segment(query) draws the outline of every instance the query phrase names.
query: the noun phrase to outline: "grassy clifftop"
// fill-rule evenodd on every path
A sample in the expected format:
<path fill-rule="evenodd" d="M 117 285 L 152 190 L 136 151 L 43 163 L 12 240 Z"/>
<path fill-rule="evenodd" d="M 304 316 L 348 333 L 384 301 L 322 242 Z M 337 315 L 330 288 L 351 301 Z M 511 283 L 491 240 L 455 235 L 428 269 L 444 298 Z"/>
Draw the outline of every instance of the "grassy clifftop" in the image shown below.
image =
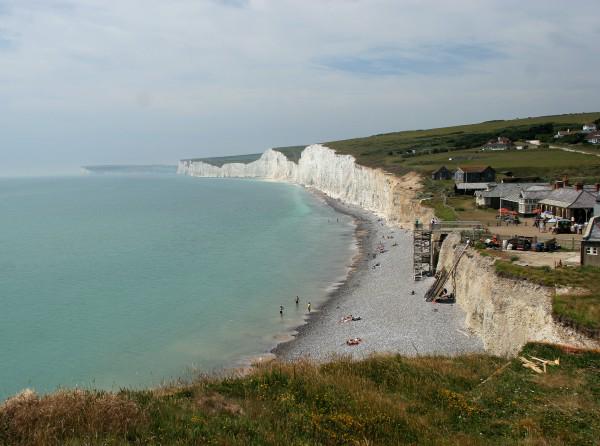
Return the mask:
<path fill-rule="evenodd" d="M 341 153 L 353 155 L 360 164 L 371 167 L 380 168 L 399 175 L 410 170 L 427 173 L 444 164 L 450 167 L 473 164 L 489 164 L 500 169 L 510 169 L 516 175 L 538 175 L 551 177 L 569 174 L 576 176 L 600 176 L 600 158 L 557 150 L 539 149 L 518 152 L 514 151 L 500 152 L 482 152 L 478 149 L 490 139 L 500 136 L 507 136 L 513 140 L 540 139 L 553 142 L 552 136 L 555 131 L 568 128 L 580 129 L 583 124 L 591 122 L 600 118 L 600 112 L 535 117 L 522 119 L 489 121 L 482 123 L 424 130 L 417 130 L 389 133 L 354 139 L 327 142 L 326 145 Z"/>
<path fill-rule="evenodd" d="M 553 137 L 556 131 L 566 129 L 581 129 L 582 125 L 600 119 L 600 112 L 533 117 L 521 119 L 488 121 L 480 123 L 433 129 L 395 132 L 345 140 L 324 142 L 339 153 L 353 155 L 358 163 L 365 166 L 382 169 L 397 174 L 415 171 L 427 174 L 443 165 L 453 169 L 460 165 L 491 165 L 500 171 L 509 170 L 516 176 L 537 176 L 550 180 L 567 174 L 575 181 L 580 180 L 589 182 L 600 181 L 600 157 L 548 148 L 536 148 L 531 145 L 527 151 L 483 152 L 479 148 L 489 140 L 498 136 L 507 136 L 513 140 L 540 139 L 552 145 L 557 144 Z M 261 154 L 231 156 L 195 159 L 217 166 L 227 163 L 247 163 L 257 160 Z M 292 160 L 297 163 L 305 146 L 291 146 L 274 148 Z M 588 148 L 593 154 L 600 153 L 597 148 Z"/>
<path fill-rule="evenodd" d="M 140 391 L 124 390 L 114 394 L 83 391 L 58 393 L 42 398 L 32 396 L 10 401 L 0 409 L 0 444 L 21 445 L 123 445 L 127 444 L 301 445 L 376 445 L 409 444 L 470 445 L 497 444 L 594 445 L 600 435 L 600 352 L 580 351 L 541 344 L 530 344 L 521 352 L 525 356 L 560 360 L 560 366 L 548 366 L 548 374 L 539 374 L 523 367 L 518 359 L 509 360 L 481 355 L 472 355 L 455 358 L 383 356 L 356 362 L 341 359 L 319 366 L 302 363 L 265 365 L 246 377 L 202 380 L 195 383 L 169 389 Z"/>
<path fill-rule="evenodd" d="M 217 167 L 221 167 L 225 164 L 235 163 L 248 164 L 257 160 L 261 157 L 262 153 L 257 153 L 255 154 L 237 155 L 218 157 L 196 158 L 190 160 L 193 161 L 200 161 Z M 290 160 L 297 163 L 300 157 L 301 153 L 305 146 L 290 146 L 288 147 L 280 147 L 272 149 L 282 153 Z"/>

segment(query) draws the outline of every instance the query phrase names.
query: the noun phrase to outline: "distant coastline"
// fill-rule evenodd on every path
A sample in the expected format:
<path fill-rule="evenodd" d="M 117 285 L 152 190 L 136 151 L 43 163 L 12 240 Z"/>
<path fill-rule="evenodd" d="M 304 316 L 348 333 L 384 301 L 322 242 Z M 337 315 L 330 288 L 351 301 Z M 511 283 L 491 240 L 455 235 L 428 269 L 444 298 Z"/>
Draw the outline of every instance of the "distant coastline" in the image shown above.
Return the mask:
<path fill-rule="evenodd" d="M 119 174 L 123 175 L 140 174 L 176 174 L 177 169 L 177 165 L 91 165 L 89 166 L 82 166 L 81 170 L 83 174 L 103 175 L 108 174 L 112 175 Z"/>

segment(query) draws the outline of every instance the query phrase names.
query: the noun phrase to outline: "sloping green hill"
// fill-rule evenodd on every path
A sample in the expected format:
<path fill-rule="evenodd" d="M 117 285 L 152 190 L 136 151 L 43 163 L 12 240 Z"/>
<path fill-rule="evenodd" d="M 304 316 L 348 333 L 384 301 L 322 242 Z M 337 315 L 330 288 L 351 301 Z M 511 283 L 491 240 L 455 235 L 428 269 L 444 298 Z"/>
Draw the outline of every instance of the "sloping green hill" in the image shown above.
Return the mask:
<path fill-rule="evenodd" d="M 600 157 L 565 151 L 547 147 L 571 141 L 562 139 L 557 142 L 553 136 L 558 130 L 579 129 L 584 124 L 600 120 L 600 112 L 534 117 L 510 120 L 497 120 L 480 123 L 433 129 L 394 132 L 353 139 L 325 142 L 324 144 L 340 153 L 353 155 L 359 164 L 382 169 L 395 174 L 403 174 L 409 171 L 415 171 L 427 174 L 443 165 L 453 169 L 460 165 L 491 165 L 498 170 L 510 170 L 515 176 L 537 176 L 549 180 L 567 175 L 574 181 L 595 182 L 600 180 Z M 514 141 L 537 139 L 542 141 L 542 147 L 529 146 L 526 151 L 482 152 L 479 148 L 489 140 L 504 135 Z M 257 160 L 261 154 L 251 154 L 222 157 L 202 158 L 197 159 L 219 167 L 227 163 L 247 163 Z M 297 162 L 305 146 L 274 147 L 292 161 Z M 600 154 L 600 148 L 587 145 L 584 149 L 594 154 Z M 584 147 L 580 144 L 571 147 Z"/>
<path fill-rule="evenodd" d="M 341 153 L 353 155 L 359 163 L 366 166 L 382 168 L 390 172 L 400 174 L 413 170 L 427 173 L 444 164 L 451 168 L 459 164 L 490 164 L 498 168 L 509 168 L 517 175 L 541 174 L 541 176 L 550 177 L 568 174 L 585 177 L 600 175 L 600 157 L 592 157 L 575 153 L 537 149 L 526 151 L 482 152 L 478 149 L 490 139 L 505 135 L 514 141 L 518 140 L 539 139 L 547 143 L 554 143 L 553 135 L 556 131 L 569 128 L 573 129 L 580 128 L 584 124 L 600 119 L 600 112 L 536 117 L 522 119 L 490 121 L 481 123 L 434 129 L 397 132 L 370 136 L 363 138 L 327 142 L 326 145 Z"/>
<path fill-rule="evenodd" d="M 262 154 L 260 153 L 254 153 L 256 154 L 237 155 L 218 157 L 195 158 L 190 161 L 200 161 L 217 167 L 221 167 L 225 164 L 234 163 L 248 164 L 259 159 Z M 297 163 L 300 157 L 301 153 L 305 146 L 291 146 L 287 147 L 279 147 L 272 149 L 284 154 L 288 159 L 296 163 Z"/>
<path fill-rule="evenodd" d="M 259 159 L 261 155 L 259 152 L 255 154 L 237 155 L 218 157 L 196 158 L 189 160 L 192 161 L 200 161 L 217 167 L 221 167 L 225 164 L 236 163 L 248 164 Z"/>

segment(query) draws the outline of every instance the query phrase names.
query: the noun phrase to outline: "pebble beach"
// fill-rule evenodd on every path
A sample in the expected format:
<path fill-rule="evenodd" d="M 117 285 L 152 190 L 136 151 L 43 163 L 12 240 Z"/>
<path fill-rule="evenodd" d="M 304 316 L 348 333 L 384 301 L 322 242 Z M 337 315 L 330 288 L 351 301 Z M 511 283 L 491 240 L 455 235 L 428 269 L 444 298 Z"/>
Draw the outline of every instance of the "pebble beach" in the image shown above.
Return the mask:
<path fill-rule="evenodd" d="M 359 251 L 347 280 L 332 292 L 327 302 L 309 315 L 306 324 L 298 328 L 292 340 L 279 344 L 272 352 L 281 360 L 306 359 L 319 362 L 327 361 L 337 356 L 349 356 L 355 359 L 363 358 L 375 353 L 398 353 L 411 356 L 422 355 L 455 355 L 472 352 L 483 352 L 483 344 L 480 338 L 468 331 L 464 324 L 465 316 L 458 305 L 426 302 L 424 296 L 433 281 L 432 277 L 415 283 L 412 276 L 412 231 L 391 226 L 373 214 L 355 206 L 347 205 L 336 200 L 325 198 L 336 210 L 353 216 L 356 223 L 356 235 Z M 358 345 L 348 345 L 347 340 L 360 339 Z"/>

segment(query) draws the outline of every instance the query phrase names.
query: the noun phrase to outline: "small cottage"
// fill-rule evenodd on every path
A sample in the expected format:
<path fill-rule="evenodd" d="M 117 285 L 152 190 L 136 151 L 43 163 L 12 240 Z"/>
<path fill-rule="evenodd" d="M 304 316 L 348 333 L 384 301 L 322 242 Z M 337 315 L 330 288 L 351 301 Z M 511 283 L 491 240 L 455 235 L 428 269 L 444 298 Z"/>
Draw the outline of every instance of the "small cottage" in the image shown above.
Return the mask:
<path fill-rule="evenodd" d="M 600 144 L 600 132 L 598 132 L 594 131 L 594 132 L 589 133 L 585 138 L 586 141 L 591 144 Z"/>
<path fill-rule="evenodd" d="M 539 201 L 543 199 L 552 192 L 552 188 L 550 185 L 543 183 L 502 183 L 495 186 L 491 186 L 487 191 L 479 191 L 475 193 L 476 203 L 479 206 L 487 207 L 495 209 L 506 208 L 516 211 L 522 215 L 532 215 L 537 208 Z"/>
<path fill-rule="evenodd" d="M 574 131 L 571 131 L 571 129 L 566 129 L 568 130 L 561 130 L 557 132 L 554 136 L 555 139 L 558 139 L 566 136 L 570 136 L 575 134 L 578 132 Z"/>
<path fill-rule="evenodd" d="M 512 146 L 512 142 L 509 138 L 503 137 L 497 137 L 496 139 L 492 139 L 487 142 L 482 148 L 482 150 L 487 151 L 501 151 L 510 149 Z"/>
<path fill-rule="evenodd" d="M 457 168 L 454 177 L 456 183 L 486 183 L 495 182 L 496 178 L 496 171 L 492 167 L 488 166 L 462 166 Z"/>
<path fill-rule="evenodd" d="M 581 265 L 600 266 L 600 216 L 596 216 L 591 219 L 586 228 L 582 238 L 581 247 Z"/>
<path fill-rule="evenodd" d="M 573 187 L 568 186 L 568 179 L 562 181 L 556 181 L 554 185 L 554 189 L 543 199 L 539 201 L 542 211 L 548 212 L 557 217 L 568 219 L 572 219 L 578 223 L 582 223 L 588 220 L 594 213 L 594 207 L 598 191 L 593 189 L 592 190 L 584 188 L 583 184 L 578 183 Z"/>
<path fill-rule="evenodd" d="M 453 178 L 453 173 L 448 169 L 444 166 L 443 166 L 438 169 L 432 173 L 432 179 L 435 180 L 449 180 Z"/>

